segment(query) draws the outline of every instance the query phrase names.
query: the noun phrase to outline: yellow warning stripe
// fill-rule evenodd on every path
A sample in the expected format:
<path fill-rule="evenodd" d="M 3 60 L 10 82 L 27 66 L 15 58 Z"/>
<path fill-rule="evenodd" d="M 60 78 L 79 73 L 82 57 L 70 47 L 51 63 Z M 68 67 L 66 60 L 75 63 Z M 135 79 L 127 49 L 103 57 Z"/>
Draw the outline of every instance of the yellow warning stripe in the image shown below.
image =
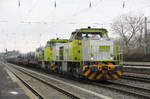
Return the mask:
<path fill-rule="evenodd" d="M 84 75 L 85 76 L 86 76 L 90 73 L 90 69 L 87 69 L 89 70 L 85 72 Z"/>
<path fill-rule="evenodd" d="M 106 79 L 110 79 L 110 77 L 107 73 L 106 78 Z"/>
<path fill-rule="evenodd" d="M 89 66 L 86 65 L 85 66 L 84 65 L 82 69 L 83 71 Z"/>
<path fill-rule="evenodd" d="M 96 78 L 96 79 L 100 79 L 103 75 L 103 73 L 99 74 Z"/>
<path fill-rule="evenodd" d="M 115 74 L 112 75 L 114 79 L 117 79 L 119 77 Z"/>
<path fill-rule="evenodd" d="M 120 71 L 116 71 L 121 77 L 122 73 L 121 71 Z"/>
<path fill-rule="evenodd" d="M 91 74 L 93 75 L 90 75 L 89 79 L 93 79 L 93 78 L 96 74 L 96 72 L 95 72 L 93 73 Z"/>

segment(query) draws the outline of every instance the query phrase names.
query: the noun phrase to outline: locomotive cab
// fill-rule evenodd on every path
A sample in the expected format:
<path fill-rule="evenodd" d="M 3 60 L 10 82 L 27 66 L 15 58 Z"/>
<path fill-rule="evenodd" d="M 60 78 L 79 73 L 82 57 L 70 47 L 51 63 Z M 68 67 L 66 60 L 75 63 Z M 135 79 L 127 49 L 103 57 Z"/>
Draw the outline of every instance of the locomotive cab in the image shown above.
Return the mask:
<path fill-rule="evenodd" d="M 87 31 L 89 30 L 85 31 L 87 29 L 83 30 L 85 29 L 81 30 L 78 30 L 74 32 L 72 32 L 72 34 L 69 40 L 71 42 L 74 40 L 80 40 L 92 38 L 93 39 L 108 39 L 108 37 L 107 30 L 105 29 L 99 29 L 102 31 Z M 89 29 L 93 30 L 94 29 L 88 28 Z"/>
<path fill-rule="evenodd" d="M 77 30 L 74 32 L 73 32 L 69 41 L 73 43 L 73 56 L 74 58 L 72 59 L 79 61 L 79 60 L 82 61 L 97 61 L 110 60 L 114 59 L 115 54 L 114 56 L 113 42 L 108 36 L 107 31 L 106 29 L 90 28 L 82 28 L 84 29 Z"/>

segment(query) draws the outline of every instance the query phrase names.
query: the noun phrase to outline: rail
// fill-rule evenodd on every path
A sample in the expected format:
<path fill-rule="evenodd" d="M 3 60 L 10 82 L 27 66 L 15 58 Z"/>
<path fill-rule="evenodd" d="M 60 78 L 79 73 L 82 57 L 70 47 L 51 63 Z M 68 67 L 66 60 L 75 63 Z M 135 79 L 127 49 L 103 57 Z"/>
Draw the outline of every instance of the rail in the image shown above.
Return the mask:
<path fill-rule="evenodd" d="M 20 71 L 25 74 L 43 83 L 53 88 L 59 92 L 67 96 L 72 99 L 82 99 L 78 96 L 74 95 L 74 94 L 63 89 L 58 87 L 58 86 L 55 85 L 45 81 L 44 79 L 40 78 L 37 76 L 33 75 L 27 71 L 19 69 L 20 68 L 12 67 L 18 70 L 19 71 Z M 39 99 L 43 99 L 45 98 L 41 98 Z M 36 93 L 38 94 L 37 91 Z"/>

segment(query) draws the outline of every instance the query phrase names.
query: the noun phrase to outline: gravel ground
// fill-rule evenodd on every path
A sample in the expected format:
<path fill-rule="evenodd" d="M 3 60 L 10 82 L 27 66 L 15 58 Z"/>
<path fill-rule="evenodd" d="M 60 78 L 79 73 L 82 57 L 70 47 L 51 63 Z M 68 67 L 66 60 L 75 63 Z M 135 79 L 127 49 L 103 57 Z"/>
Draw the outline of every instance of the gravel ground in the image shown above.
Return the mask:
<path fill-rule="evenodd" d="M 63 94 L 52 88 L 47 85 L 46 85 L 41 82 L 40 82 L 37 80 L 25 74 L 24 74 L 21 72 L 15 69 L 11 68 L 11 70 L 13 70 L 19 77 L 23 78 L 23 80 L 31 86 L 33 87 L 31 88 L 34 88 L 39 94 L 40 92 L 40 95 L 44 96 L 44 99 L 70 99 L 68 97 Z"/>
<path fill-rule="evenodd" d="M 130 95 L 118 92 L 103 88 L 91 85 L 84 83 L 79 82 L 74 80 L 71 80 L 59 77 L 54 75 L 48 74 L 43 73 L 46 75 L 50 77 L 54 77 L 53 78 L 61 80 L 67 82 L 85 89 L 91 90 L 93 92 L 99 93 L 103 95 L 111 97 L 117 99 L 136 99 L 139 97 L 134 97 Z M 54 83 L 63 88 L 71 92 L 77 93 L 79 95 L 88 99 L 99 99 L 99 97 L 93 95 L 88 93 L 86 93 L 76 88 L 74 88 L 67 86 L 64 85 L 55 81 L 49 80 L 51 79 L 46 79 L 48 81 Z M 43 78 L 45 79 L 45 77 Z"/>
<path fill-rule="evenodd" d="M 6 70 L 6 68 L 2 63 L 0 60 L 0 99 L 30 99 L 29 95 L 28 97 L 26 93 L 22 88 L 22 87 L 19 86 L 19 81 L 18 81 L 10 76 Z"/>

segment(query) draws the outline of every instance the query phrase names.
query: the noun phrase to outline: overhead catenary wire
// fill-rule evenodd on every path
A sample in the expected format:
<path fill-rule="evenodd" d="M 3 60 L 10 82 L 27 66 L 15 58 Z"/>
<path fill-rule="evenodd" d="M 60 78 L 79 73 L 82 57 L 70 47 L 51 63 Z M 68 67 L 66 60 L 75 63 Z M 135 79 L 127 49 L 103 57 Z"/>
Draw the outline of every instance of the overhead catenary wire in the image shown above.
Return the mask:
<path fill-rule="evenodd" d="M 90 10 L 90 9 L 86 8 L 84 9 L 83 9 L 79 11 L 78 12 L 71 15 L 70 17 L 72 18 L 78 15 L 80 15 L 80 14 Z M 67 18 L 59 21 L 56 23 L 61 23 L 69 19 L 68 16 Z M 150 5 L 146 6 L 143 7 L 135 10 L 144 9 L 150 7 Z M 99 0 L 100 2 L 98 2 L 94 5 L 93 6 L 95 7 L 99 5 L 100 3 L 102 0 Z M 124 0 L 123 3 L 122 7 L 125 8 L 126 4 L 126 2 Z M 89 7 L 90 8 L 91 8 L 92 4 L 91 6 L 91 2 L 90 0 Z M 129 10 L 128 14 L 130 12 Z M 134 9 L 133 11 L 135 11 Z"/>
<path fill-rule="evenodd" d="M 37 22 L 31 21 L 21 21 L 20 23 L 35 24 L 49 24 L 48 22 L 44 22 L 40 21 L 42 22 L 38 21 Z M 79 15 L 82 11 L 80 13 L 80 10 L 78 14 L 76 13 L 75 13 L 70 17 L 74 16 Z M 56 23 L 64 22 L 66 20 L 61 20 Z M 54 7 L 56 7 L 56 0 L 54 3 Z M 91 6 L 91 2 L 90 0 L 90 4 Z M 67 20 L 69 19 L 67 18 L 66 18 Z M 97 3 L 96 2 L 96 4 L 97 4 Z M 144 6 L 144 8 L 145 8 L 145 7 Z M 54 12 L 55 12 L 55 11 L 54 10 Z M 83 10 L 83 12 L 84 12 L 84 11 Z M 5 20 L 5 22 L 6 22 L 6 21 Z M 50 23 L 51 23 L 51 22 L 50 21 Z"/>
<path fill-rule="evenodd" d="M 28 23 L 31 24 L 31 23 L 34 23 L 34 24 L 46 24 L 47 22 L 43 22 L 43 21 L 36 21 L 34 22 L 34 21 L 20 21 L 20 23 Z M 76 13 L 72 14 L 71 17 L 77 16 L 76 15 L 79 15 L 82 11 L 81 10 Z M 141 8 L 135 9 L 138 10 L 138 9 L 144 9 L 150 7 L 150 5 L 147 6 L 145 6 Z M 4 20 L 0 20 L 0 22 L 9 22 L 5 20 L 5 21 Z M 123 1 L 123 7 L 125 7 L 125 1 Z M 54 7 L 56 7 L 56 1 L 54 2 Z M 20 0 L 18 0 L 18 5 L 20 5 Z M 61 22 L 67 20 L 68 18 L 65 19 L 65 20 L 59 21 Z M 89 2 L 89 4 L 91 6 L 91 1 Z M 36 2 L 34 4 L 36 4 Z M 98 5 L 98 3 L 96 3 Z M 135 11 L 134 9 L 133 11 Z M 30 12 L 30 11 L 27 11 Z M 37 0 L 36 1 L 37 1 Z M 94 6 L 95 7 L 95 6 Z M 83 10 L 83 9 L 82 10 Z M 84 11 L 83 11 L 84 12 Z M 58 23 L 59 23 L 59 22 Z"/>
<path fill-rule="evenodd" d="M 33 21 L 30 21 L 30 22 L 29 21 L 20 21 L 20 23 L 29 23 L 30 24 L 30 23 L 35 23 L 35 24 L 46 24 L 47 22 L 43 22 L 43 21 L 41 22 L 41 21 L 36 21 L 36 22 Z M 81 14 L 82 11 L 84 12 L 86 8 L 85 9 L 83 9 L 71 15 L 71 17 L 77 16 L 75 16 Z M 135 10 L 129 11 L 129 12 L 132 12 L 137 10 L 141 10 L 150 7 L 150 5 L 146 5 L 147 6 L 142 7 Z M 34 5 L 36 5 L 37 2 L 37 0 L 36 0 L 36 2 L 34 3 L 33 7 L 31 7 L 31 9 L 28 11 L 27 15 L 25 15 L 27 17 L 30 11 L 34 8 L 35 8 Z M 18 5 L 20 7 L 21 4 L 21 1 L 20 0 L 18 0 Z M 125 1 L 123 1 L 123 5 L 122 6 L 124 8 L 126 4 L 126 2 Z M 0 22 L 8 22 L 7 20 L 0 20 Z M 54 2 L 54 7 L 56 7 L 56 1 Z M 91 5 L 91 1 L 89 2 L 89 7 L 93 5 Z M 60 21 L 61 22 L 64 21 L 68 19 L 68 17 L 65 20 Z M 97 6 L 99 3 L 96 3 Z M 35 0 L 34 0 L 35 1 Z M 100 0 L 101 1 L 101 0 Z M 94 6 L 95 7 L 95 6 Z M 128 13 L 128 12 L 127 12 Z M 58 23 L 59 23 L 59 22 Z"/>
<path fill-rule="evenodd" d="M 43 24 L 48 25 L 46 27 L 48 30 L 50 25 L 47 24 L 52 24 L 51 28 L 52 27 L 53 27 L 56 25 L 58 24 L 56 23 L 65 22 L 67 19 L 67 22 L 69 18 L 69 22 L 66 23 L 71 24 L 79 24 L 82 22 L 71 22 L 70 20 L 74 17 L 79 15 L 82 14 L 82 11 L 83 11 L 84 14 L 85 13 L 88 11 L 92 10 L 90 9 L 93 8 L 93 4 L 91 0 L 91 7 L 89 7 L 90 3 L 89 2 L 89 6 L 87 3 L 87 11 L 85 9 L 85 12 L 82 10 L 84 10 L 84 8 L 74 13 L 69 17 L 67 17 L 62 21 L 63 20 L 58 21 L 54 21 L 56 20 L 55 16 L 57 15 L 55 14 L 56 15 L 52 14 L 54 18 L 51 18 L 54 20 L 51 22 L 43 21 L 39 21 L 27 20 L 17 21 L 18 23 L 29 24 L 29 25 L 32 24 Z M 21 1 L 23 0 L 17 0 L 20 1 L 20 5 L 18 1 L 18 9 L 22 7 L 23 3 Z M 55 7 L 55 1 L 57 3 L 55 0 L 53 3 L 53 6 L 51 7 L 55 8 L 53 9 L 54 12 L 57 10 L 54 10 L 55 9 L 58 7 L 60 6 L 57 4 L 57 7 Z M 31 11 L 26 17 L 28 18 L 29 15 L 29 18 L 31 14 L 34 8 L 35 7 L 31 7 L 32 10 Z M 4 21 L 6 23 L 11 21 L 8 20 L 4 20 L 0 21 L 0 23 L 1 21 L 3 25 Z M 149 7 L 150 5 L 148 6 L 141 7 L 144 9 Z M 126 2 L 124 5 L 124 9 L 126 6 Z M 94 24 L 96 23 L 92 23 L 90 24 Z M 103 23 L 99 23 L 97 24 L 101 24 Z M 137 8 L 140 9 L 142 8 Z M 105 24 L 104 22 L 103 24 Z M 53 26 L 53 24 L 55 25 Z M 18 26 L 17 27 L 18 29 Z"/>
<path fill-rule="evenodd" d="M 81 15 L 79 14 L 84 13 L 90 10 L 90 8 L 88 7 L 83 9 L 82 9 L 77 12 L 73 13 L 70 17 L 66 17 L 65 19 L 55 22 L 55 25 L 52 26 L 54 27 L 56 25 L 60 23 L 62 23 L 69 19 L 71 19 L 76 16 Z M 98 3 L 97 1 L 94 5 L 93 3 L 93 8 L 98 6 L 102 1 L 103 0 L 98 0 Z M 92 6 L 92 2 L 91 4 L 92 1 L 90 1 L 89 4 L 89 6 Z"/>
<path fill-rule="evenodd" d="M 34 0 L 30 9 L 29 9 L 24 17 L 24 18 L 28 18 L 33 9 L 37 6 L 37 4 L 38 0 Z"/>
<path fill-rule="evenodd" d="M 57 21 L 57 23 L 61 23 L 69 19 L 70 18 L 80 15 L 82 12 L 82 14 L 90 10 L 89 7 L 90 9 L 93 5 L 93 8 L 98 6 L 102 1 L 103 0 L 98 0 L 98 2 L 96 2 L 96 3 L 92 5 L 92 1 L 89 1 L 89 6 L 86 8 L 82 9 L 77 12 L 73 13 L 70 17 L 66 17 L 63 19 L 59 21 Z M 48 14 L 48 16 L 43 19 L 45 19 L 50 16 Z M 55 2 L 54 5 L 56 2 L 55 0 Z"/>

